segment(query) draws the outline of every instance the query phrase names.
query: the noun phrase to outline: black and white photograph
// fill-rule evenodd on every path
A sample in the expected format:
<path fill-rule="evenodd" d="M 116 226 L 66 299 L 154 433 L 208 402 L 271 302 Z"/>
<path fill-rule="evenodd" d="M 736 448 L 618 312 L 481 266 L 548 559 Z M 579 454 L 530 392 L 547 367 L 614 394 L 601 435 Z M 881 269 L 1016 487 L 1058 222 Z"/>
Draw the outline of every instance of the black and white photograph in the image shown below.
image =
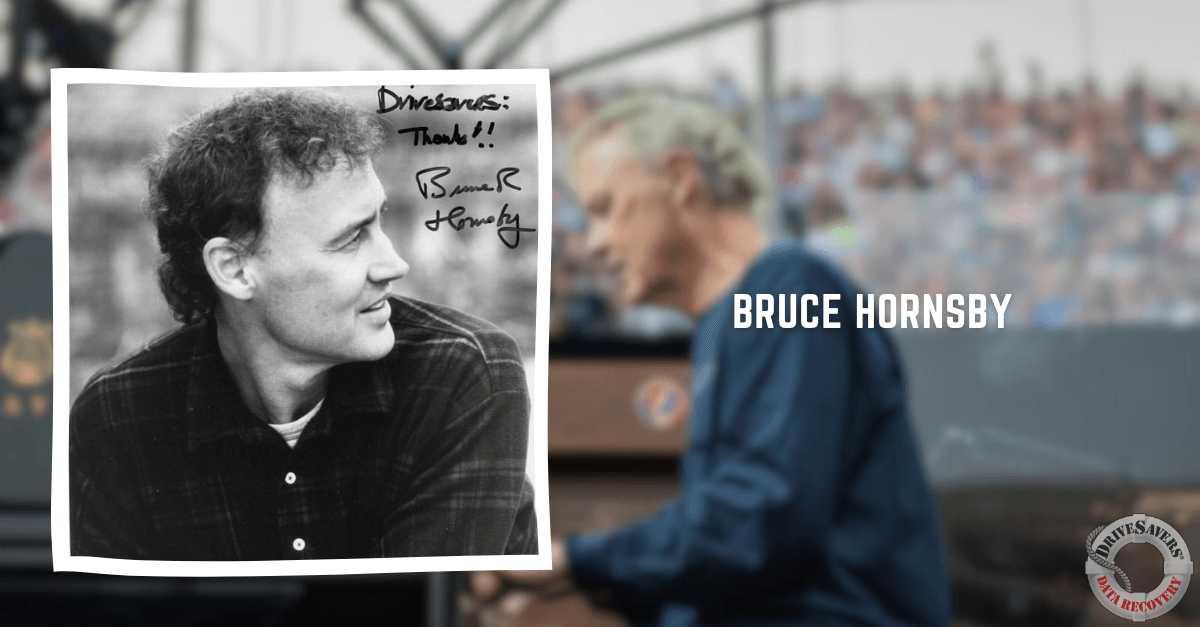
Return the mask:
<path fill-rule="evenodd" d="M 56 69 L 52 78 L 55 353 L 52 517 L 54 569 L 132 575 L 195 576 L 335 574 L 549 567 L 549 514 L 546 475 L 546 370 L 549 300 L 549 240 L 539 236 L 549 221 L 550 156 L 548 74 L 539 70 L 191 75 Z"/>

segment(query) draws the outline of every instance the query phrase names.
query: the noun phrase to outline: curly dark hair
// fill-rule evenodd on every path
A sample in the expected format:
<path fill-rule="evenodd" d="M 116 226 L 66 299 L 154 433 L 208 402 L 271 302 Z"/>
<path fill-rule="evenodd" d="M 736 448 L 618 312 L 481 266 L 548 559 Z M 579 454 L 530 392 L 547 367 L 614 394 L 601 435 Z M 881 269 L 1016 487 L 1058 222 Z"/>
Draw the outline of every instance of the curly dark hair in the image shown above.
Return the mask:
<path fill-rule="evenodd" d="M 289 89 L 246 91 L 205 111 L 173 130 L 146 164 L 149 181 L 147 212 L 155 224 L 162 257 L 158 271 L 160 286 L 176 320 L 187 324 L 209 317 L 217 305 L 217 293 L 205 267 L 201 253 L 207 241 L 215 237 L 229 237 L 255 250 L 263 224 L 263 198 L 272 179 L 303 187 L 311 185 L 316 174 L 329 172 L 345 159 L 354 167 L 362 167 L 381 145 L 383 134 L 376 116 L 322 91 Z"/>

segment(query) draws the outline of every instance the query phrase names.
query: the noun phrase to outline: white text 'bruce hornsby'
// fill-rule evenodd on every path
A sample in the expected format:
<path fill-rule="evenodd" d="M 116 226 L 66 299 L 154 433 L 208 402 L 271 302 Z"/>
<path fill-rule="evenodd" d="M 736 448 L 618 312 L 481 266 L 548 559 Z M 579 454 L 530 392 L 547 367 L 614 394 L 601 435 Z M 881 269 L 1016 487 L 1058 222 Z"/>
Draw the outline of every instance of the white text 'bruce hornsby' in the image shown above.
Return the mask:
<path fill-rule="evenodd" d="M 1004 328 L 1004 316 L 1012 294 L 1004 294 L 1002 300 L 995 294 L 954 294 L 944 295 L 890 294 L 857 294 L 856 319 L 858 328 L 873 328 L 877 325 L 882 328 L 943 328 L 943 323 L 949 328 L 983 328 L 988 325 L 989 296 L 995 311 L 994 320 L 996 328 Z M 797 326 L 804 328 L 840 328 L 842 316 L 838 314 L 842 294 L 734 294 L 734 328 L 793 328 Z"/>

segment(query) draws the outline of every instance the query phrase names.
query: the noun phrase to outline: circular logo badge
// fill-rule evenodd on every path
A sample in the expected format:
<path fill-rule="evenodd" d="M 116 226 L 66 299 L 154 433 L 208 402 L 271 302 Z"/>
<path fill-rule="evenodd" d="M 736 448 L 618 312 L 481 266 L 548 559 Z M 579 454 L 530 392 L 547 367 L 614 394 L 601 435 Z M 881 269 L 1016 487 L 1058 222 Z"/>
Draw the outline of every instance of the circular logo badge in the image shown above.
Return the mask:
<path fill-rule="evenodd" d="M 1118 520 L 1105 527 L 1098 527 L 1089 535 L 1085 544 L 1089 558 L 1085 565 L 1091 588 L 1099 601 L 1111 612 L 1129 620 L 1142 621 L 1163 615 L 1179 602 L 1187 588 L 1193 568 L 1188 549 L 1182 538 L 1173 527 L 1159 519 L 1141 514 L 1136 514 Z M 1133 592 L 1127 576 L 1114 562 L 1117 552 L 1128 543 L 1148 543 L 1156 547 L 1164 557 L 1164 577 L 1158 586 L 1149 592 Z"/>
<path fill-rule="evenodd" d="M 657 431 L 668 430 L 681 424 L 689 409 L 689 403 L 687 393 L 683 386 L 675 380 L 666 376 L 658 376 L 645 381 L 636 391 L 634 397 L 634 407 L 639 420 L 644 426 Z"/>

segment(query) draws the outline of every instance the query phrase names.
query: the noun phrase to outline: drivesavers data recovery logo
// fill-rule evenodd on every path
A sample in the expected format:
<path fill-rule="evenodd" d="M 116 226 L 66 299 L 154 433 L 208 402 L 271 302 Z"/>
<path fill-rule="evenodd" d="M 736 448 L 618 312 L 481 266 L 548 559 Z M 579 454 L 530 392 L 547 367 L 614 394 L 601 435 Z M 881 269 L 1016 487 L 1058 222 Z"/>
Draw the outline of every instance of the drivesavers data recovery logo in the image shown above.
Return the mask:
<path fill-rule="evenodd" d="M 1089 559 L 1084 566 L 1094 594 L 1111 613 L 1134 621 L 1142 621 L 1163 615 L 1179 602 L 1187 588 L 1193 568 L 1188 549 L 1181 536 L 1169 525 L 1161 520 L 1140 513 L 1117 520 L 1106 527 L 1098 527 L 1088 535 L 1085 545 Z M 1127 575 L 1113 562 L 1118 551 L 1128 543 L 1148 543 L 1156 547 L 1164 557 L 1164 577 L 1158 586 L 1150 592 L 1133 592 Z"/>

